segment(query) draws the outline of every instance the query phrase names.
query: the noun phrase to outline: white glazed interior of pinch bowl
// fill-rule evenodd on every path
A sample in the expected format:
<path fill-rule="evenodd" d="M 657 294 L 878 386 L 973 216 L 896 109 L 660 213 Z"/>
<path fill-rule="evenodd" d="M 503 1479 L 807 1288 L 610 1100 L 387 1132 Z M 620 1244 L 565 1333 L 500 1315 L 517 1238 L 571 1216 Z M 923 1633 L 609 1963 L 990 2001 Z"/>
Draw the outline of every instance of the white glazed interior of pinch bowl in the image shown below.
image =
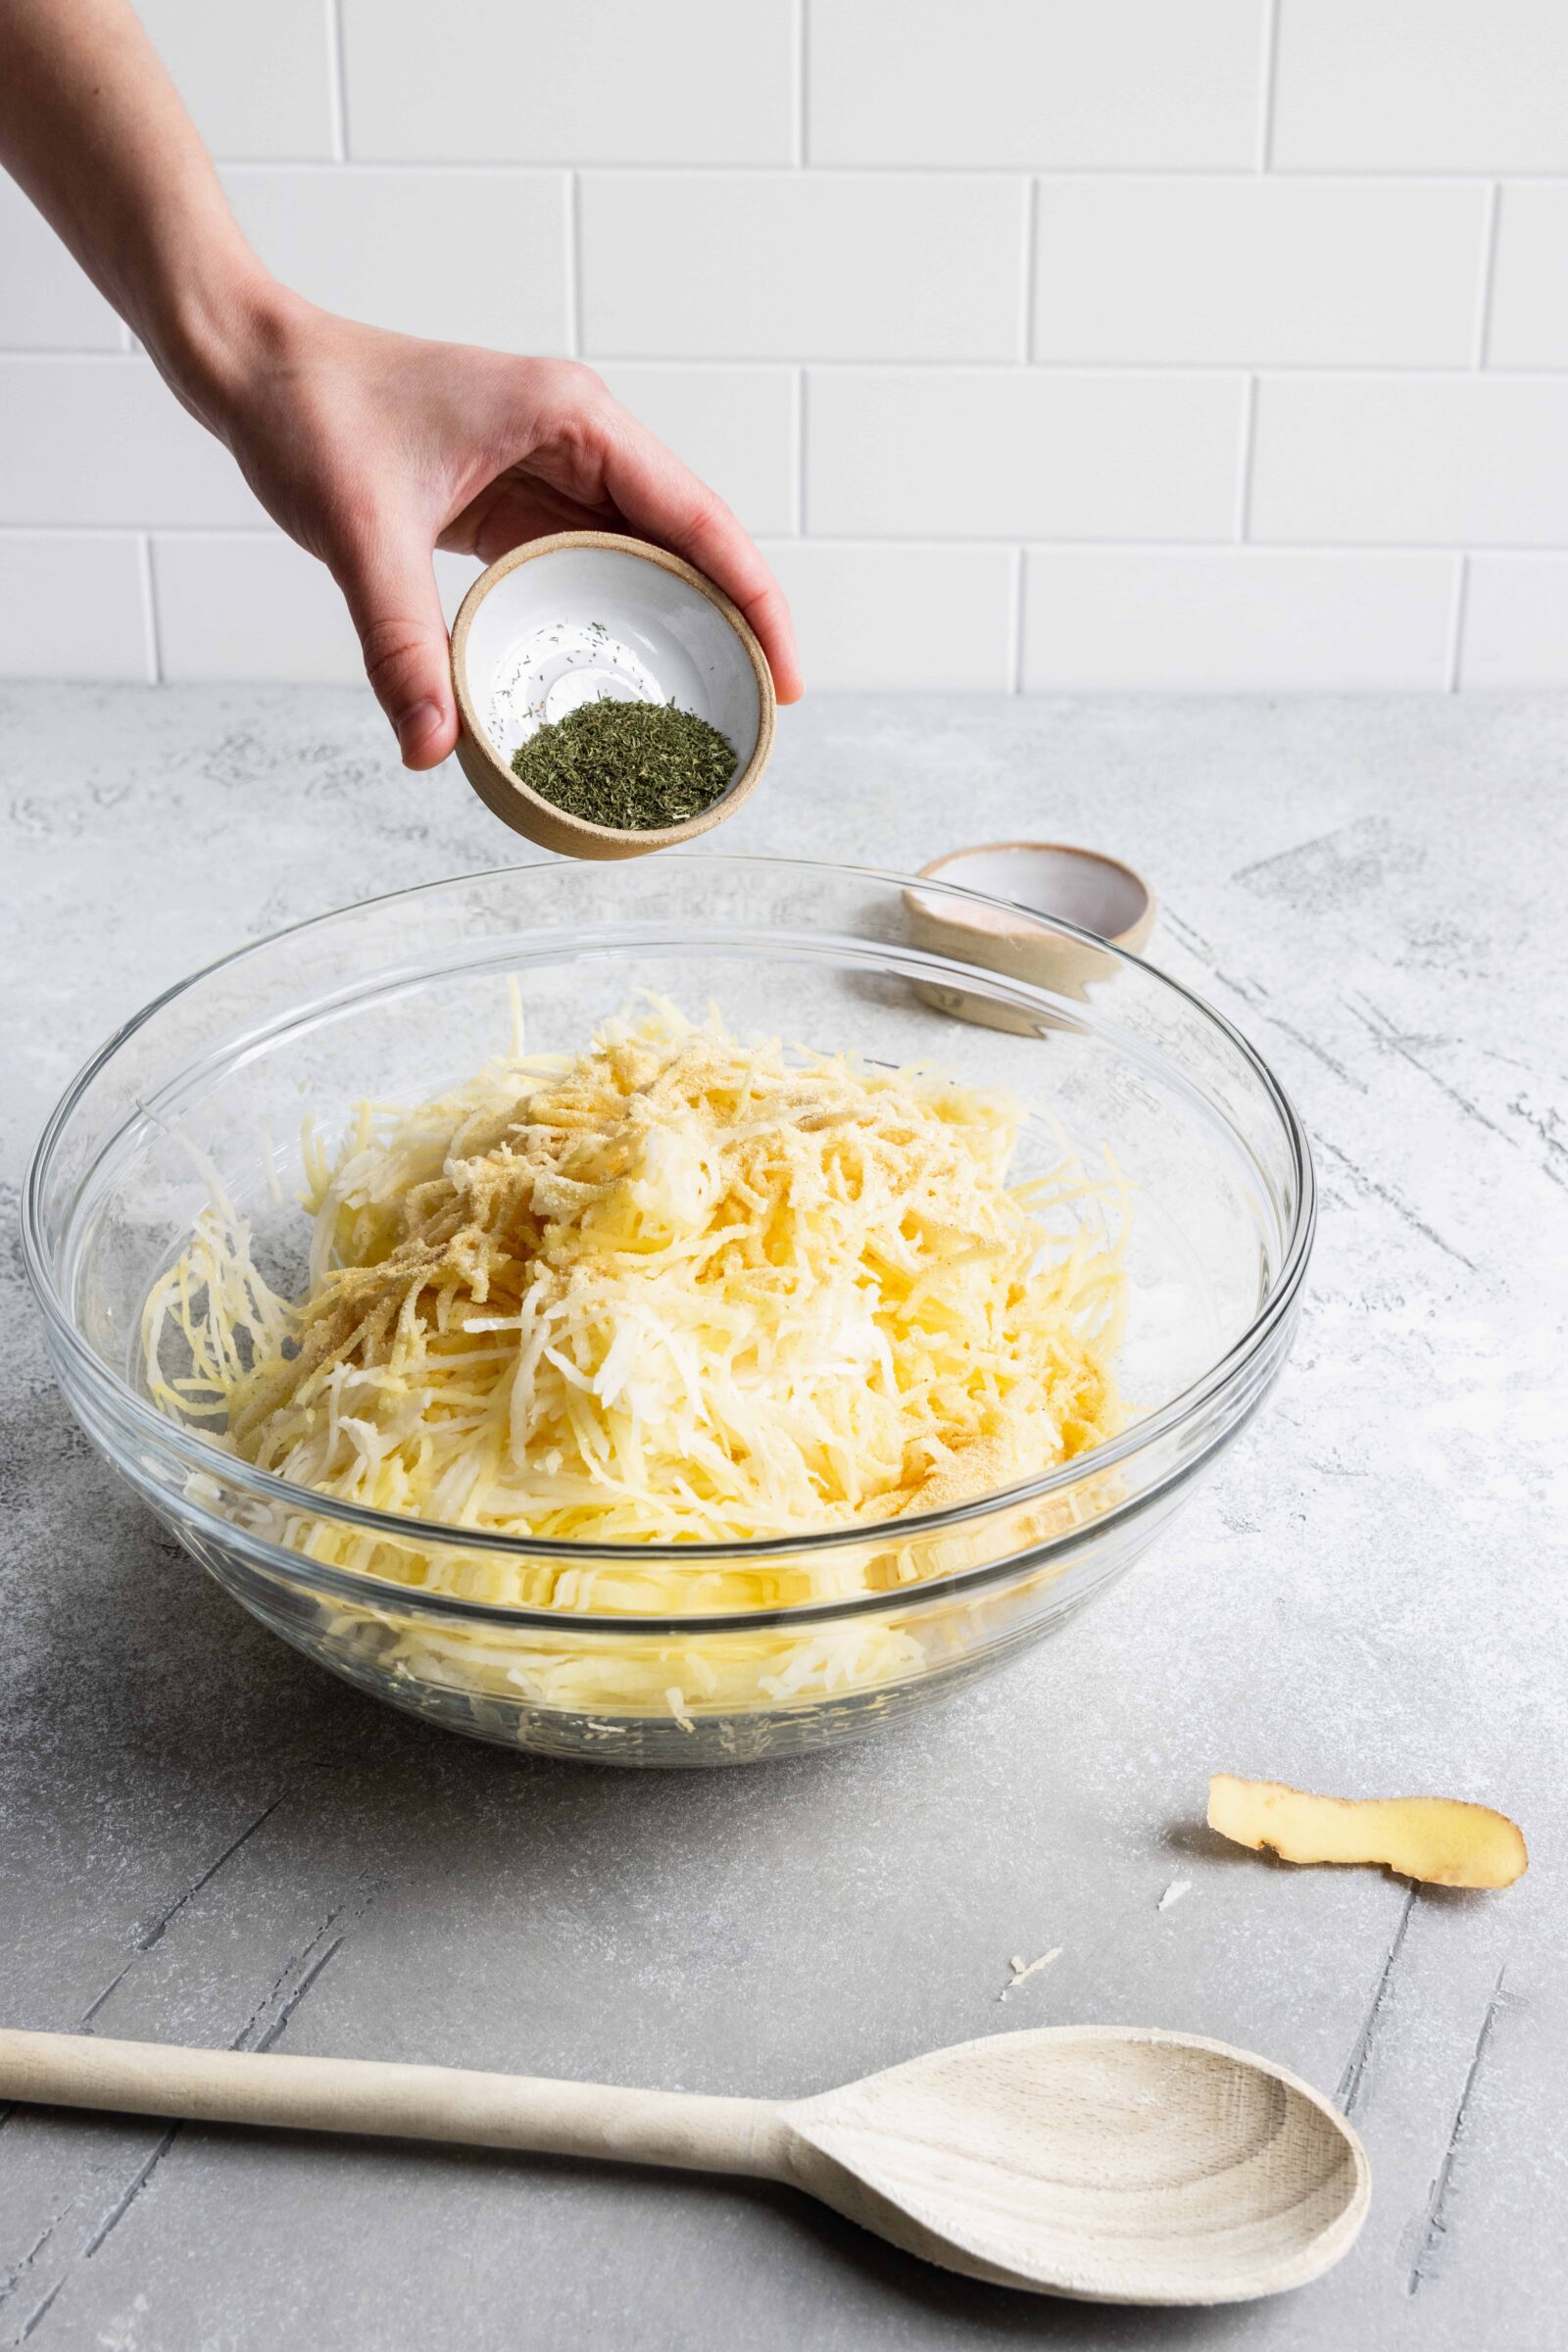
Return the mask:
<path fill-rule="evenodd" d="M 1148 894 L 1135 876 L 1120 864 L 1088 852 L 1043 846 L 1017 845 L 975 850 L 944 860 L 936 879 L 1014 902 L 1113 941 L 1132 930 L 1148 909 Z M 957 908 L 950 901 L 942 909 L 949 923 L 970 923 L 985 930 L 1006 930 L 1007 918 L 1002 909 Z"/>
<path fill-rule="evenodd" d="M 522 562 L 495 582 L 472 613 L 464 650 L 465 683 L 474 717 L 506 763 L 532 729 L 522 702 L 507 685 L 522 646 L 561 633 L 562 648 L 552 666 L 564 673 L 571 655 L 568 703 L 607 694 L 621 700 L 662 700 L 695 712 L 723 733 L 737 755 L 737 774 L 744 772 L 757 747 L 761 719 L 760 689 L 747 647 L 719 609 L 684 579 L 642 557 L 615 549 L 577 547 L 554 550 Z M 558 719 L 565 710 L 553 706 L 545 715 Z"/>

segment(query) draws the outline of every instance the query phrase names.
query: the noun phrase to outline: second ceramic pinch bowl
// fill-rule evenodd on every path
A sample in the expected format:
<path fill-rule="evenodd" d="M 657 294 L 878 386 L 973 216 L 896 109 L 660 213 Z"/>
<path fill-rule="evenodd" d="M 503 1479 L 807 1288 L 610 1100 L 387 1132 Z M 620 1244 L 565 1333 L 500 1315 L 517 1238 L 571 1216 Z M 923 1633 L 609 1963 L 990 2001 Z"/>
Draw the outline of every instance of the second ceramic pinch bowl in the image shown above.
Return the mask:
<path fill-rule="evenodd" d="M 689 840 L 731 815 L 755 787 L 771 752 L 775 715 L 774 686 L 760 646 L 738 609 L 704 575 L 669 552 L 633 538 L 599 532 L 570 532 L 527 543 L 499 560 L 469 587 L 452 632 L 452 668 L 460 721 L 457 755 L 466 776 L 496 816 L 543 848 L 583 859 L 634 858 Z M 614 829 L 580 819 L 530 789 L 512 770 L 513 756 L 534 731 L 596 700 L 675 704 L 709 721 L 732 745 L 738 760 L 732 781 L 710 806 L 681 822 L 658 829 Z"/>
<path fill-rule="evenodd" d="M 1151 934 L 1156 911 L 1154 896 L 1140 874 L 1116 858 L 1086 849 L 1054 843 L 1004 842 L 957 849 L 920 868 L 920 877 L 986 894 L 986 901 L 965 902 L 910 889 L 906 894 L 910 935 L 923 948 L 1083 1001 L 1090 983 L 1112 974 L 1117 961 L 1079 934 L 1091 933 L 1127 953 L 1140 953 Z M 1022 1017 L 987 998 L 944 984 L 922 984 L 921 994 L 939 1008 L 991 1027 L 1013 1027 Z"/>

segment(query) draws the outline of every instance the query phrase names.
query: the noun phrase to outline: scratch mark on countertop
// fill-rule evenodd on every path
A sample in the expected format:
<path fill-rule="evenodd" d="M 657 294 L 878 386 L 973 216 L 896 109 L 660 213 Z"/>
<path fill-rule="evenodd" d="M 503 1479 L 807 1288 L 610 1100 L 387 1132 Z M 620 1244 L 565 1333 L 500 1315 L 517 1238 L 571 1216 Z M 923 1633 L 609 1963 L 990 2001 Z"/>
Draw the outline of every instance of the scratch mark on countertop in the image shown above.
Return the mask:
<path fill-rule="evenodd" d="M 232 2049 L 270 2050 L 281 2036 L 298 2008 L 358 1925 L 385 1890 L 388 1883 L 364 1873 L 347 1894 L 275 1974 L 269 1990 L 228 2044 Z M 38 2327 L 81 2262 L 92 2259 L 142 2195 L 184 2125 L 177 2119 L 163 2132 L 96 2228 L 11 2342 L 16 2345 L 26 2340 Z M 197 1884 L 205 1884 L 278 1804 L 280 1797 L 251 1824 Z M 58 2225 L 59 2215 L 22 2263 L 17 2277 L 23 2276 Z M 270 2018 L 284 1988 L 300 1970 L 295 1981 Z M 1 2304 L 10 2288 L 0 2288 Z"/>
<path fill-rule="evenodd" d="M 1417 1215 L 1396 1191 L 1370 1175 L 1339 1148 L 1320 1135 L 1314 1140 L 1316 1149 L 1339 1163 L 1357 1186 L 1389 1206 L 1408 1225 L 1441 1251 L 1474 1273 L 1480 1271 L 1474 1261 L 1447 1242 L 1433 1228 Z"/>
<path fill-rule="evenodd" d="M 1347 1008 L 1379 1045 L 1396 1053 L 1457 1106 L 1463 1114 L 1517 1150 L 1523 1149 L 1517 1138 L 1498 1126 L 1484 1110 L 1421 1058 L 1411 1048 L 1418 1041 L 1401 1034 L 1391 1018 L 1362 995 L 1358 1002 L 1348 997 L 1343 1000 Z"/>
<path fill-rule="evenodd" d="M 193 1899 L 241 1849 L 282 1804 L 289 1791 L 285 1788 L 268 1802 L 210 1866 L 194 1878 L 137 1941 L 137 1952 L 149 1951 L 161 1940 L 169 1926 L 186 1904 Z"/>
<path fill-rule="evenodd" d="M 69 2205 L 48 2222 L 33 2242 L 19 2259 L 0 2283 L 0 2307 L 9 2301 L 31 2270 L 39 2254 L 51 2239 L 65 2212 L 71 2211 Z"/>
<path fill-rule="evenodd" d="M 1417 1887 L 1413 1882 L 1408 1885 L 1389 1947 L 1385 1955 L 1370 2001 L 1341 2076 L 1335 2094 L 1337 2104 L 1348 2119 L 1360 2106 L 1368 2066 L 1381 2026 L 1396 1970 L 1414 1909 Z"/>
<path fill-rule="evenodd" d="M 1188 950 L 1211 966 L 1214 950 L 1210 943 L 1195 927 L 1188 923 L 1167 903 L 1162 909 L 1164 921 Z"/>
<path fill-rule="evenodd" d="M 266 1823 L 284 1801 L 289 1790 L 284 1789 L 270 1801 L 252 1820 L 211 1865 L 190 1883 L 139 1940 L 138 1951 L 144 1952 L 154 1947 L 182 1908 L 201 1891 Z"/>
<path fill-rule="evenodd" d="M 188 1883 L 169 1906 L 137 1939 L 131 1958 L 97 1995 L 78 2020 L 78 2030 L 85 2029 L 128 1974 L 136 1959 L 156 1946 L 179 1912 L 203 1889 L 278 1809 L 289 1792 L 286 1788 L 270 1800 L 206 1869 Z"/>
<path fill-rule="evenodd" d="M 1365 1097 L 1369 1088 L 1322 1046 L 1285 1016 L 1271 1009 L 1263 1001 L 1270 993 L 1259 983 L 1241 980 L 1220 970 L 1214 962 L 1215 950 L 1200 935 L 1180 921 L 1168 907 L 1164 911 L 1167 922 L 1214 982 L 1237 996 L 1255 1014 L 1318 1061 L 1352 1091 Z"/>
<path fill-rule="evenodd" d="M 1420 2240 L 1405 2288 L 1410 2297 L 1437 2276 L 1437 2261 L 1448 2232 L 1447 2207 L 1452 2187 L 1454 2170 L 1479 2074 L 1504 1996 L 1505 1964 L 1500 1968 L 1485 2012 L 1440 2163 L 1432 2184 Z"/>
<path fill-rule="evenodd" d="M 281 2036 L 299 2006 L 326 1967 L 343 1946 L 345 1936 L 339 1936 L 321 1952 L 281 2007 L 274 2021 L 259 2038 L 255 2046 L 257 2050 L 264 2052 L 270 2050 Z"/>
<path fill-rule="evenodd" d="M 1246 1004 L 1265 1018 L 1273 1017 L 1263 1010 L 1262 1001 L 1270 994 L 1262 983 L 1240 978 L 1226 972 L 1217 966 L 1212 966 L 1212 975 L 1216 982 L 1236 996 Z"/>
<path fill-rule="evenodd" d="M 1312 1056 L 1353 1091 L 1364 1096 L 1369 1092 L 1367 1085 L 1307 1034 L 1276 1012 L 1266 1010 L 1262 1016 L 1274 1027 Z"/>
<path fill-rule="evenodd" d="M 19 2334 L 10 2339 L 13 2344 L 24 2343 L 32 2334 L 60 2294 L 70 2275 L 68 2271 L 54 2285 L 35 2308 L 24 2325 Z"/>
<path fill-rule="evenodd" d="M 134 1963 L 134 1956 L 122 1966 L 81 2014 L 77 2022 L 77 2031 L 86 2030 L 95 2016 L 126 1977 Z M 143 1947 L 138 1943 L 137 1950 L 138 1955 Z"/>
<path fill-rule="evenodd" d="M 1561 1115 L 1553 1106 L 1541 1113 L 1532 1108 L 1521 1094 L 1509 1103 L 1510 1111 L 1525 1122 L 1546 1147 L 1548 1157 L 1541 1163 L 1545 1174 L 1558 1185 L 1568 1185 L 1568 1142 L 1561 1133 L 1564 1123 Z M 1551 1154 L 1556 1155 L 1560 1165 L 1553 1165 Z"/>
<path fill-rule="evenodd" d="M 96 2254 L 131 2208 L 168 2153 L 183 2125 L 177 2120 L 170 2125 L 84 2248 L 82 2259 L 89 2260 Z"/>
<path fill-rule="evenodd" d="M 329 1961 L 386 1889 L 387 1882 L 365 1874 L 298 1949 L 285 1960 L 265 1996 L 253 2010 L 230 2043 L 231 2048 L 269 2048 L 279 2036 L 305 1995 Z M 323 1953 L 321 1947 L 341 1922 L 341 1931 Z M 297 1976 L 290 1991 L 284 1990 Z M 280 2000 L 282 2005 L 270 2017 Z"/>

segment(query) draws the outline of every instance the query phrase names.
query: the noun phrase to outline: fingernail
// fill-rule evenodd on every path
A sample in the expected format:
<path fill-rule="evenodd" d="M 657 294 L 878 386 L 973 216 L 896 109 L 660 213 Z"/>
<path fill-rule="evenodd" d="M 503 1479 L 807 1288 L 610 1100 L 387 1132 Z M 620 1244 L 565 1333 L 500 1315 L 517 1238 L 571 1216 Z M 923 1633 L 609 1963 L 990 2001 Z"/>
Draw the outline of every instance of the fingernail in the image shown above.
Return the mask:
<path fill-rule="evenodd" d="M 441 715 L 439 708 L 433 701 L 423 700 L 399 715 L 397 726 L 400 747 L 406 751 L 415 747 L 439 724 Z"/>

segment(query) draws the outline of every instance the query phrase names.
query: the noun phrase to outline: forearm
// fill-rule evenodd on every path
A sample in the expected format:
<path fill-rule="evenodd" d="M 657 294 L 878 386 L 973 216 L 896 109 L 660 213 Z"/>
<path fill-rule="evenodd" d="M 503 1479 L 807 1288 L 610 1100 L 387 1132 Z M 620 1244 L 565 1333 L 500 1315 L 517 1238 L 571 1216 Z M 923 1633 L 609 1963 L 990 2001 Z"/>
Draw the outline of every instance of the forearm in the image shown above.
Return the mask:
<path fill-rule="evenodd" d="M 424 341 L 333 318 L 271 280 L 245 243 L 198 133 L 126 0 L 0 0 L 0 159 L 141 341 L 183 405 L 226 444 L 260 502 L 288 534 L 331 567 L 359 632 L 368 673 L 412 767 L 434 766 L 457 737 L 446 626 L 430 560 L 436 545 L 490 561 L 521 540 L 560 529 L 621 528 L 658 538 L 710 572 L 751 618 L 774 666 L 781 701 L 800 693 L 787 607 L 765 564 L 731 513 L 612 401 L 600 380 L 579 365 Z"/>
<path fill-rule="evenodd" d="M 232 216 L 214 167 L 171 80 L 126 0 L 3 0 L 0 10 L 0 163 L 14 176 L 143 344 L 184 404 L 218 430 L 228 379 L 282 296 L 250 251 Z"/>

